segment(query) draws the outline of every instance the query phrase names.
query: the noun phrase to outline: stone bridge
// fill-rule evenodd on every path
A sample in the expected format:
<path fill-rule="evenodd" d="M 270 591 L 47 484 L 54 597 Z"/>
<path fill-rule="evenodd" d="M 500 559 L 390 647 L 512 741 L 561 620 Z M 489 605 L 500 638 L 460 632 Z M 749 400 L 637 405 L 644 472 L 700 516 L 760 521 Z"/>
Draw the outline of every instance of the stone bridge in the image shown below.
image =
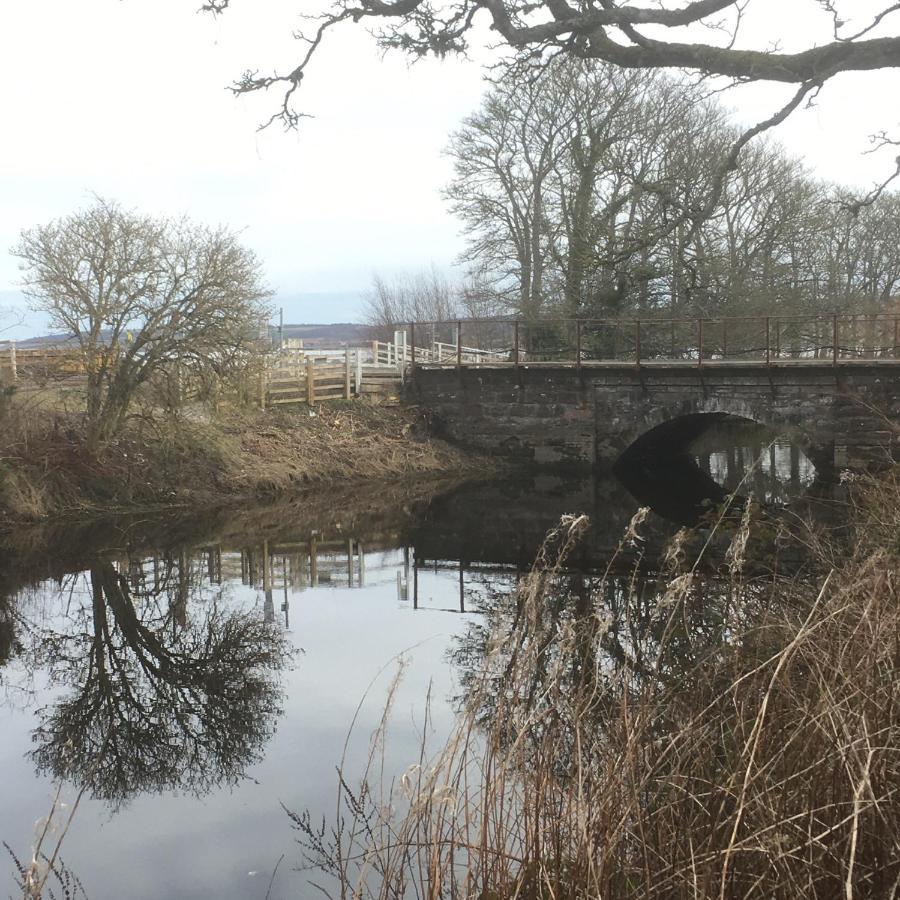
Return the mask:
<path fill-rule="evenodd" d="M 900 364 L 895 360 L 829 363 L 795 359 L 770 365 L 753 363 L 679 364 L 577 366 L 564 364 L 453 368 L 417 366 L 408 374 L 405 393 L 408 400 L 419 405 L 428 416 L 434 433 L 461 445 L 540 464 L 565 463 L 587 465 L 611 464 L 638 439 L 658 440 L 677 450 L 718 419 L 728 416 L 751 421 L 794 435 L 818 468 L 868 465 L 900 456 Z"/>

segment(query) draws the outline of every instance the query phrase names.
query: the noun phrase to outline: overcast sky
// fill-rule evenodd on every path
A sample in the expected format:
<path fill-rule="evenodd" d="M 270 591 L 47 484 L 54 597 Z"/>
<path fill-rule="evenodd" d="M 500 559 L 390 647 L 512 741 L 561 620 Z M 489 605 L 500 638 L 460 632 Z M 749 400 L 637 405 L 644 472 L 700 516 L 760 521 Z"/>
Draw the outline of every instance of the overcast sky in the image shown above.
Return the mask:
<path fill-rule="evenodd" d="M 22 229 L 86 206 L 95 192 L 145 212 L 178 215 L 242 230 L 243 240 L 257 251 L 289 321 L 330 321 L 360 318 L 359 296 L 376 270 L 385 274 L 434 264 L 449 268 L 462 245 L 458 227 L 439 196 L 451 168 L 441 153 L 450 131 L 476 106 L 485 86 L 476 62 L 427 60 L 408 68 L 404 57 L 382 57 L 366 34 L 350 27 L 326 45 L 306 80 L 301 104 L 316 117 L 302 123 L 299 133 L 284 133 L 277 125 L 260 135 L 255 128 L 275 107 L 278 97 L 233 98 L 224 88 L 246 68 L 291 70 L 299 48 L 289 35 L 299 24 L 295 10 L 312 8 L 301 0 L 235 1 L 231 12 L 218 18 L 195 12 L 202 0 L 2 0 L 0 16 L 0 304 L 14 302 L 18 273 L 15 259 L 6 252 Z M 782 142 L 824 177 L 865 186 L 887 172 L 886 163 L 862 156 L 869 132 L 897 126 L 900 76 L 894 72 L 840 76 L 826 87 L 815 110 L 803 111 L 778 132 Z M 748 41 L 778 22 L 778 37 L 787 49 L 809 40 L 813 0 L 770 0 L 769 16 L 749 21 Z M 752 87 L 725 98 L 744 122 L 767 116 L 791 89 Z M 41 327 L 32 316 L 17 337 Z M 873 3 L 856 0 L 856 9 Z"/>

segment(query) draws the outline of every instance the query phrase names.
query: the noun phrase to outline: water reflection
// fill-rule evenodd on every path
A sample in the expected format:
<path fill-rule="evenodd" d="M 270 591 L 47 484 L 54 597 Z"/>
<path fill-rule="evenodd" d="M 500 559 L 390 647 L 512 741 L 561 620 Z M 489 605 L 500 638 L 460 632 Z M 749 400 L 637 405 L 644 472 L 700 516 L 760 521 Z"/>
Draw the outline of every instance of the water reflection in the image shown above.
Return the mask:
<path fill-rule="evenodd" d="M 38 771 L 89 789 L 94 796 L 118 806 L 138 793 L 178 789 L 200 794 L 223 783 L 234 783 L 259 756 L 273 731 L 280 707 L 279 672 L 289 657 L 281 635 L 252 611 L 225 609 L 217 597 L 201 597 L 203 586 L 183 552 L 177 560 L 132 560 L 125 567 L 127 575 L 109 561 L 99 560 L 68 586 L 68 601 L 62 615 L 51 623 L 32 625 L 30 665 L 47 670 L 51 682 L 63 690 L 60 698 L 40 709 L 32 756 Z"/>
<path fill-rule="evenodd" d="M 727 590 L 700 569 L 676 605 L 661 601 L 663 554 L 677 527 L 656 514 L 641 526 L 641 541 L 622 541 L 636 501 L 622 483 L 609 477 L 573 478 L 541 474 L 516 479 L 391 493 L 382 487 L 350 497 L 322 496 L 240 513 L 218 513 L 209 519 L 119 520 L 34 539 L 21 532 L 0 553 L 0 684 L 42 672 L 52 687 L 21 694 L 33 720 L 11 715 L 0 723 L 0 753 L 28 731 L 36 738 L 28 759 L 39 773 L 67 779 L 116 810 L 140 794 L 160 794 L 161 809 L 172 809 L 174 793 L 214 796 L 214 788 L 235 783 L 270 752 L 282 709 L 293 703 L 295 737 L 269 779 L 278 785 L 271 830 L 281 828 L 276 806 L 284 785 L 302 784 L 307 795 L 321 789 L 333 771 L 334 754 L 303 773 L 295 765 L 299 745 L 315 747 L 336 730 L 342 742 L 348 719 L 333 713 L 337 702 L 354 708 L 362 691 L 344 662 L 316 684 L 303 659 L 297 668 L 312 682 L 293 682 L 287 674 L 289 630 L 326 671 L 342 646 L 373 655 L 378 667 L 396 651 L 440 632 L 444 639 L 420 683 L 426 685 L 449 647 L 459 682 L 466 691 L 485 656 L 489 624 L 498 619 L 513 627 L 526 614 L 512 594 L 549 529 L 566 513 L 587 513 L 592 525 L 560 573 L 550 600 L 529 623 L 548 650 L 532 674 L 529 691 L 539 698 L 549 668 L 562 662 L 553 644 L 560 634 L 574 635 L 578 651 L 567 663 L 566 677 L 573 687 L 589 678 L 610 681 L 625 668 L 634 676 L 673 683 L 720 647 L 735 613 Z M 675 650 L 661 668 L 655 662 L 663 637 Z M 703 534 L 684 539 L 688 556 L 708 539 Z M 304 696 L 286 696 L 285 681 L 307 685 Z M 211 835 L 230 833 L 225 819 L 209 825 Z M 713 448 L 708 479 L 722 475 Z M 793 477 L 789 458 L 772 475 Z M 0 839 L 13 826 L 0 809 Z M 710 542 L 711 571 L 722 559 Z M 357 617 L 366 618 L 368 632 L 357 634 Z M 500 666 L 494 696 L 505 689 Z M 128 829 L 143 827 L 122 811 Z M 246 896 L 246 891 L 228 889 L 221 896 Z M 803 565 L 781 556 L 779 565 Z"/>

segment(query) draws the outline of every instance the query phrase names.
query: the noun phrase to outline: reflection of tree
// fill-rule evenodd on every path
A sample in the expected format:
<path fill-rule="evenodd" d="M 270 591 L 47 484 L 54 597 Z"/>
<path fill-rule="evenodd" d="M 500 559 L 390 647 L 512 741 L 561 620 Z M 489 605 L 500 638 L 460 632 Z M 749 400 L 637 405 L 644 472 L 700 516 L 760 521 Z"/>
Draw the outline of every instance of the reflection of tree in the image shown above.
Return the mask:
<path fill-rule="evenodd" d="M 131 594 L 127 581 L 106 561 L 90 568 L 91 600 L 80 627 L 44 635 L 44 650 L 55 682 L 73 687 L 71 692 L 54 705 L 42 709 L 33 757 L 40 771 L 88 785 L 95 796 L 121 804 L 138 792 L 178 788 L 202 792 L 220 783 L 234 783 L 255 760 L 273 731 L 280 701 L 277 674 L 287 659 L 286 643 L 281 634 L 252 614 L 221 611 L 214 602 L 204 604 L 189 622 L 184 616 L 183 578 L 167 604 L 161 606 L 151 595 Z"/>
<path fill-rule="evenodd" d="M 17 646 L 13 613 L 9 599 L 0 594 L 0 667 L 4 666 L 16 652 Z"/>

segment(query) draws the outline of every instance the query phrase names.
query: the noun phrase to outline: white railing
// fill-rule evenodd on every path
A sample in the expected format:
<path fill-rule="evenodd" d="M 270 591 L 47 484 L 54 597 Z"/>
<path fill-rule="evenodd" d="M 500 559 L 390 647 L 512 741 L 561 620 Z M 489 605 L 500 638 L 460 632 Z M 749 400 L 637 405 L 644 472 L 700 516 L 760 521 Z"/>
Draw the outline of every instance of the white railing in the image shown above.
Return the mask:
<path fill-rule="evenodd" d="M 502 362 L 511 360 L 513 352 L 511 348 L 487 349 L 473 347 L 446 342 L 432 341 L 429 345 L 415 347 L 415 363 L 454 365 L 459 362 L 471 365 L 488 364 L 492 362 Z M 413 356 L 406 331 L 395 331 L 393 341 L 373 341 L 371 352 L 372 365 L 397 368 L 401 373 L 406 365 L 412 362 Z M 520 360 L 523 355 L 520 351 Z"/>

